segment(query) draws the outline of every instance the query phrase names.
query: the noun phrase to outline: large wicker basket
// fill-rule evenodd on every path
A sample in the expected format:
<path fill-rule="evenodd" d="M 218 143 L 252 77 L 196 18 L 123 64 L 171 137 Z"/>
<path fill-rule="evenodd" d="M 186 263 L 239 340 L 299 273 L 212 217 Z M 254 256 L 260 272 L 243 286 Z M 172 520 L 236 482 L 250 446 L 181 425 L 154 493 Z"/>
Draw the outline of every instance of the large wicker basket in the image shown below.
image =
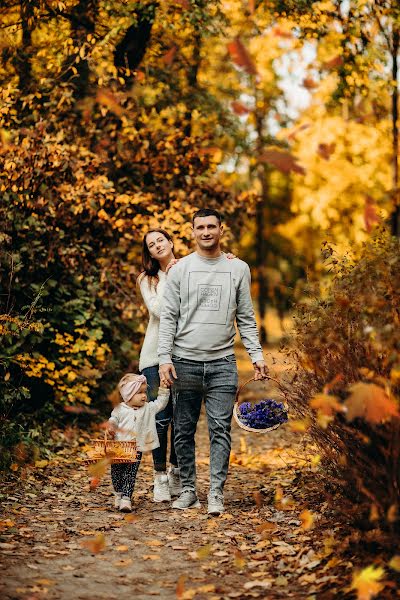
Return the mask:
<path fill-rule="evenodd" d="M 107 439 L 107 432 L 105 432 L 103 439 L 90 439 L 90 447 L 87 452 L 86 464 L 92 464 L 98 462 L 107 458 L 111 464 L 133 463 L 138 461 L 138 453 L 136 441 L 118 441 Z"/>
<path fill-rule="evenodd" d="M 236 398 L 233 410 L 233 416 L 236 422 L 240 428 L 246 431 L 254 433 L 262 434 L 267 433 L 280 427 L 283 423 L 278 423 L 272 426 L 261 429 L 252 428 L 246 425 L 242 422 L 240 418 L 239 407 L 245 400 L 241 398 L 241 395 L 246 386 L 252 382 L 256 380 L 254 376 L 239 386 L 236 394 Z M 279 391 L 279 396 L 280 396 L 278 401 L 282 403 L 286 412 L 288 411 L 288 405 L 286 399 L 286 394 L 281 385 L 279 381 L 269 376 L 267 376 L 266 380 L 274 382 L 277 386 Z"/>

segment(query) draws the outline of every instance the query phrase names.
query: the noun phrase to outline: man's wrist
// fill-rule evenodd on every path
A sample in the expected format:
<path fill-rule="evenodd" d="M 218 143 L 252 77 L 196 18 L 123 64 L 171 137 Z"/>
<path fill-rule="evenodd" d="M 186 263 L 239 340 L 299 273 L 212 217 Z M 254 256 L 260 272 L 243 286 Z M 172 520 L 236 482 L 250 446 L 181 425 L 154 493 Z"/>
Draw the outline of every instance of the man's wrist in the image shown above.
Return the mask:
<path fill-rule="evenodd" d="M 159 358 L 159 367 L 160 367 L 166 364 L 172 364 L 172 359 L 170 355 L 161 355 Z"/>
<path fill-rule="evenodd" d="M 255 362 L 264 361 L 265 363 L 265 359 L 262 353 L 258 353 L 251 355 L 251 359 L 253 364 L 257 363 Z"/>

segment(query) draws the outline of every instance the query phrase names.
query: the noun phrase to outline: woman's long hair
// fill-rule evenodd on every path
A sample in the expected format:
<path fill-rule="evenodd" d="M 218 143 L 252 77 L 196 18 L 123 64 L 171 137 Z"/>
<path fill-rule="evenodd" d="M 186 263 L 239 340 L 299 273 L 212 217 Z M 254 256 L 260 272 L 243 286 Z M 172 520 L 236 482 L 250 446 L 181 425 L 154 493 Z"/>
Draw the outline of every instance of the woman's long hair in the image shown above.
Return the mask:
<path fill-rule="evenodd" d="M 173 243 L 172 239 L 168 232 L 163 229 L 159 228 L 154 228 L 147 231 L 143 238 L 142 249 L 142 270 L 138 278 L 138 284 L 146 277 L 148 278 L 149 288 L 153 285 L 156 289 L 159 279 L 158 272 L 160 268 L 160 264 L 158 260 L 151 256 L 149 249 L 148 250 L 146 239 L 149 234 L 155 232 L 160 233 L 169 241 Z M 172 249 L 173 252 L 173 246 Z"/>

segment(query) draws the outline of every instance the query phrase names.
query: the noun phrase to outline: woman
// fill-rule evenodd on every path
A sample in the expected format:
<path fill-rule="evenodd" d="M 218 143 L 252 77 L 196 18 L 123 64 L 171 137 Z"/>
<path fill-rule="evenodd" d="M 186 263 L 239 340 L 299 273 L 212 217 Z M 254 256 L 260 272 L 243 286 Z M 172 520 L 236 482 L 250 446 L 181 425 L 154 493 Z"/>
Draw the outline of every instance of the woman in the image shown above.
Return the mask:
<path fill-rule="evenodd" d="M 142 296 L 149 313 L 149 320 L 140 356 L 139 369 L 147 379 L 149 401 L 154 401 L 157 397 L 158 390 L 160 383 L 158 371 L 158 357 L 157 353 L 159 322 L 161 311 L 161 303 L 165 285 L 167 265 L 175 258 L 173 252 L 173 243 L 170 235 L 164 229 L 153 229 L 146 233 L 143 240 L 142 255 L 142 266 L 143 270 L 138 279 Z M 160 443 L 160 447 L 153 450 L 153 460 L 155 473 L 154 478 L 153 498 L 155 502 L 171 501 L 171 496 L 180 495 L 181 489 L 179 470 L 174 445 L 172 415 L 172 400 L 171 397 L 166 408 L 157 414 L 156 425 Z M 167 474 L 167 457 L 168 435 L 169 430 L 171 431 L 170 442 L 170 467 Z"/>

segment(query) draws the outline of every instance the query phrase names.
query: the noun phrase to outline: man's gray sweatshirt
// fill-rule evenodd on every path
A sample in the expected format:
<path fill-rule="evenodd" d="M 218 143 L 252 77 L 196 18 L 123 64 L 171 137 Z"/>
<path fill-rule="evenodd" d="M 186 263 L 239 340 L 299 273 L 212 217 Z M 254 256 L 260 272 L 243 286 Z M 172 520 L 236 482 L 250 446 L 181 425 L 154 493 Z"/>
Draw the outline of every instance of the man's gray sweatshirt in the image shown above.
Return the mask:
<path fill-rule="evenodd" d="M 263 354 L 259 340 L 250 291 L 251 276 L 248 264 L 237 258 L 228 260 L 224 254 L 217 258 L 205 258 L 196 253 L 192 253 L 179 261 L 168 273 L 163 299 L 160 323 L 158 352 L 160 365 L 172 362 L 172 355 L 197 361 L 211 361 L 233 354 L 236 322 L 243 343 L 253 362 L 263 360 Z"/>

